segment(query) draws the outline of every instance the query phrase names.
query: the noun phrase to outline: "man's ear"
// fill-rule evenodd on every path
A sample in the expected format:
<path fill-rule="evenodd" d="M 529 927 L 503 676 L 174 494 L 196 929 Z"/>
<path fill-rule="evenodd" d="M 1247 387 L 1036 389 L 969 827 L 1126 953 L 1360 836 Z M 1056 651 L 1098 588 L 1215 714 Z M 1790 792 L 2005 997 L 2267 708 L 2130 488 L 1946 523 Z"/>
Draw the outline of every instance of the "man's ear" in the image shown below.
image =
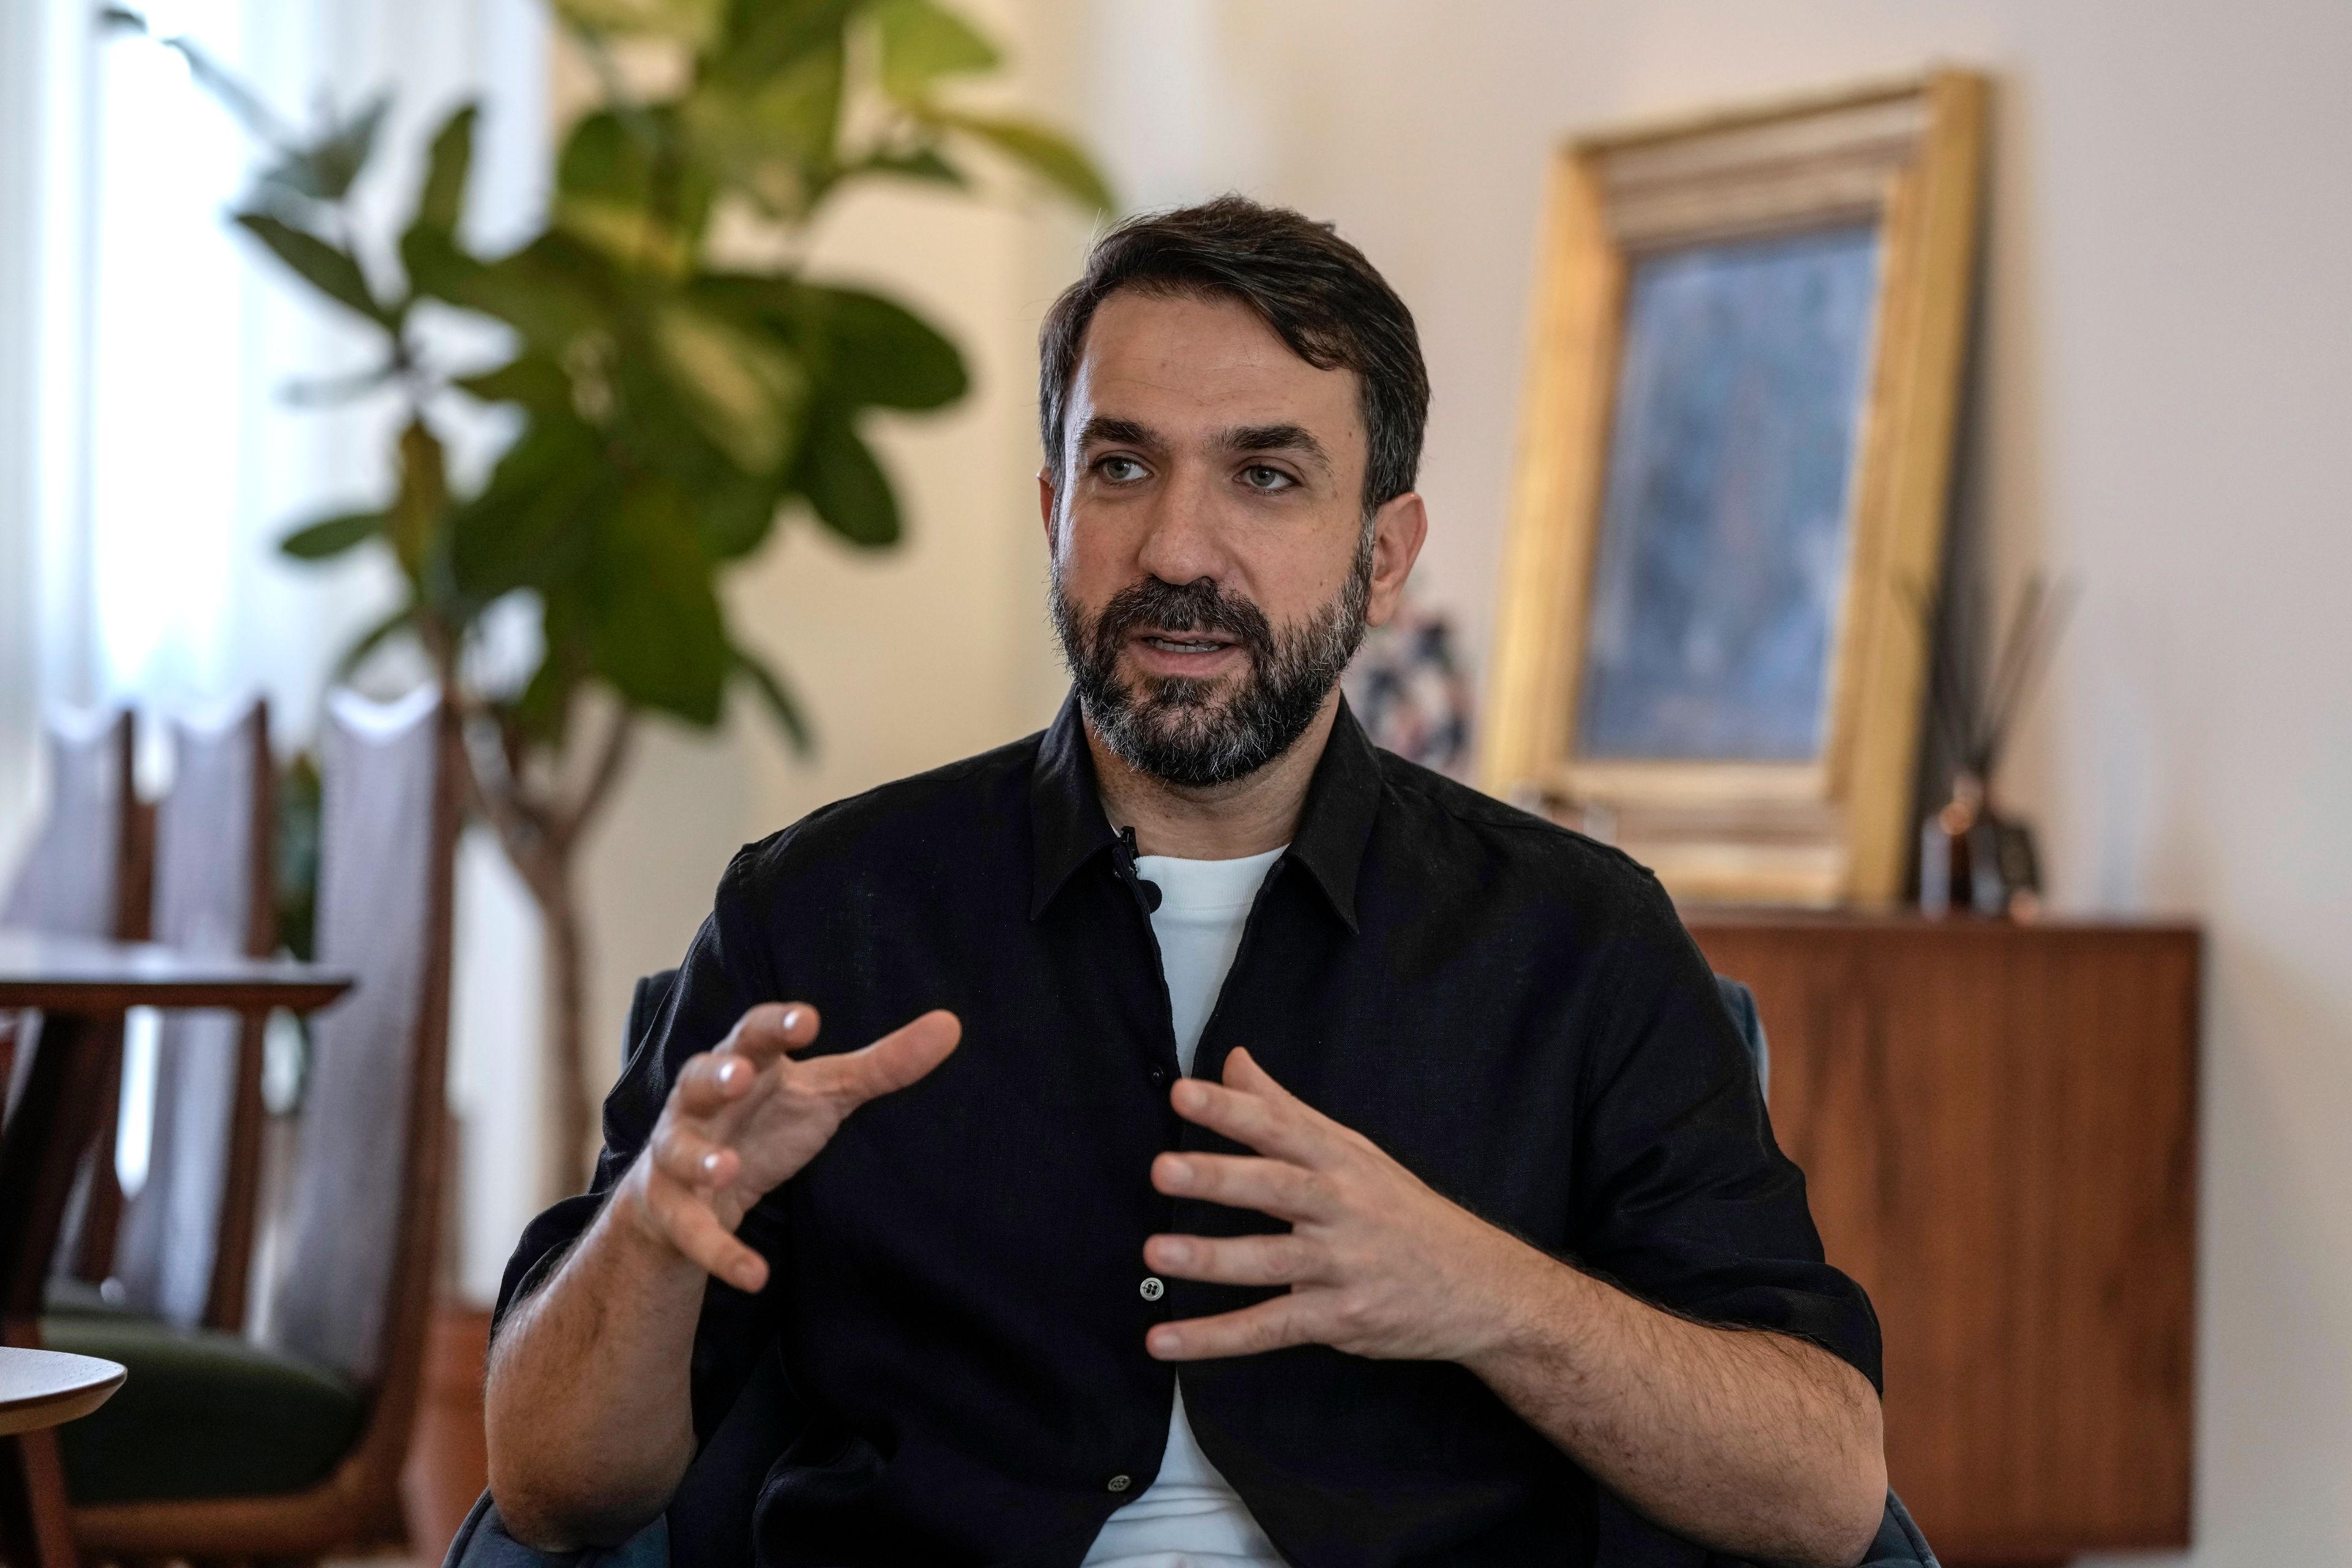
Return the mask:
<path fill-rule="evenodd" d="M 1050 468 L 1042 466 L 1037 474 L 1040 510 L 1050 557 L 1055 550 L 1055 531 L 1056 492 Z"/>
<path fill-rule="evenodd" d="M 1368 626 L 1385 625 L 1396 612 L 1408 577 L 1425 539 L 1428 522 L 1424 503 L 1417 492 L 1409 492 L 1388 500 L 1376 511 L 1372 525 L 1374 541 L 1372 575 L 1366 616 Z"/>

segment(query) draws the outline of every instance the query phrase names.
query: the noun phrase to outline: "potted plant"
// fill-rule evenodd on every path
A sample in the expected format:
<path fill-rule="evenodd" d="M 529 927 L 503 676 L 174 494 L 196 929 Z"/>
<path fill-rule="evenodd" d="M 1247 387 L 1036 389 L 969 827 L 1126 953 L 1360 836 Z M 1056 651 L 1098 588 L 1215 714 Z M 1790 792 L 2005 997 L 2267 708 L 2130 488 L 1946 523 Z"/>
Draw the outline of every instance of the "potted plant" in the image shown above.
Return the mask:
<path fill-rule="evenodd" d="M 834 200 L 868 180 L 908 180 L 967 190 L 974 158 L 1007 161 L 1090 211 L 1112 205 L 1101 177 L 1073 142 L 1042 125 L 961 107 L 955 90 L 1000 63 L 992 42 L 936 0 L 551 0 L 558 22 L 595 68 L 604 99 L 562 136 L 545 223 L 526 243 L 492 256 L 471 247 L 460 229 L 478 110 L 462 106 L 435 133 L 392 269 L 366 260 L 351 195 L 376 149 L 383 100 L 298 131 L 185 38 L 163 38 L 272 153 L 232 218 L 288 270 L 375 335 L 376 364 L 334 393 L 399 399 L 394 487 L 375 502 L 294 529 L 281 548 L 306 562 L 375 549 L 397 563 L 404 596 L 344 657 L 346 675 L 396 638 L 415 645 L 463 721 L 462 776 L 542 916 L 547 941 L 547 1188 L 568 1193 L 583 1185 L 594 1132 L 583 1019 L 587 942 L 576 877 L 581 839 L 611 799 L 644 714 L 715 727 L 730 685 L 745 684 L 798 748 L 811 738 L 783 679 L 744 647 L 729 625 L 719 582 L 796 512 L 860 547 L 887 548 L 902 528 L 890 480 L 860 430 L 866 409 L 939 410 L 963 396 L 968 382 L 957 347 L 938 329 L 888 299 L 805 277 L 803 239 Z M 454 483 L 442 429 L 453 399 L 512 407 L 517 431 L 478 486 Z M 446 363 L 419 317 L 429 300 L 502 325 L 510 352 L 489 367 Z M 525 616 L 539 635 L 520 668 L 493 671 L 481 653 L 492 613 Z M 714 257 L 714 226 L 762 233 L 765 265 L 730 265 Z M 653 49 L 668 59 L 660 91 L 634 91 L 621 54 Z M 138 13 L 113 7 L 110 24 L 145 33 Z"/>

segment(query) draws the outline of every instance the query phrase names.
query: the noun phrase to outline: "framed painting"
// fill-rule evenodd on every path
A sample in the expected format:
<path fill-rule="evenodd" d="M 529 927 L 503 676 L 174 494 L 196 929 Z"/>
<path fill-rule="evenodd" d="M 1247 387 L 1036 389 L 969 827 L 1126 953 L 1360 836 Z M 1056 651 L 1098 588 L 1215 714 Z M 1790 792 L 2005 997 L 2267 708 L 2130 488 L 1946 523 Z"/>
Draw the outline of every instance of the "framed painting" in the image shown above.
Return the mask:
<path fill-rule="evenodd" d="M 1948 70 L 1834 96 L 1586 139 L 1561 149 L 1554 171 L 1480 772 L 1485 786 L 1622 845 L 1684 899 L 1827 904 L 1891 900 L 1902 891 L 1927 651 L 1909 596 L 1933 588 L 1939 560 L 1971 279 L 1986 91 L 1979 76 Z"/>

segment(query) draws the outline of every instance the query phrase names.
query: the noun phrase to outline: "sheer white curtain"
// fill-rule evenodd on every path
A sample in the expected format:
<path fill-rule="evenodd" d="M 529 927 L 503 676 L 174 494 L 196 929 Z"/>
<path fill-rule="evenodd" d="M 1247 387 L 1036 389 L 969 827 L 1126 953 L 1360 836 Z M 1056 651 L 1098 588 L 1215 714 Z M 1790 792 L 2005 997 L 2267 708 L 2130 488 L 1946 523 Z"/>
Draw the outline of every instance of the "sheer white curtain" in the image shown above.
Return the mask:
<path fill-rule="evenodd" d="M 262 153 L 168 49 L 100 29 L 100 0 L 0 0 L 0 878 L 7 874 L 38 807 L 37 727 L 47 708 L 121 702 L 169 712 L 266 692 L 281 749 L 307 741 L 336 654 L 394 599 L 390 571 L 371 559 L 311 569 L 282 562 L 274 542 L 292 523 L 382 494 L 393 409 L 378 402 L 323 411 L 288 405 L 286 384 L 363 366 L 369 340 L 279 273 L 224 216 Z M 150 0 L 142 8 L 158 34 L 192 36 L 293 122 L 308 124 L 322 95 L 346 109 L 382 89 L 394 103 L 361 196 L 380 237 L 404 219 L 428 131 L 463 98 L 484 104 L 467 221 L 474 237 L 493 246 L 535 225 L 549 157 L 547 21 L 541 0 Z M 508 1098 L 498 1079 L 531 1057 L 533 936 L 493 858 L 471 854 L 460 925 L 477 938 L 460 960 L 456 1092 Z M 476 1227 L 489 1279 L 513 1217 L 501 1212 Z M 460 460 L 493 431 L 448 430 Z M 468 1008 L 498 1037 L 468 1040 Z"/>
<path fill-rule="evenodd" d="M 5 416 L 13 476 L 0 521 L 12 572 L 10 674 L 27 673 L 37 703 L 131 700 L 170 707 L 265 689 L 289 738 L 307 735 L 322 679 L 344 637 L 388 601 L 392 584 L 374 562 L 303 570 L 279 562 L 273 540 L 295 521 L 376 492 L 383 481 L 387 407 L 297 408 L 280 395 L 287 383 L 364 364 L 366 339 L 276 271 L 223 217 L 260 153 L 229 116 L 194 85 L 180 57 L 148 42 L 101 34 L 92 0 L 23 0 L 9 8 L 10 75 L 0 195 L 10 201 L 0 300 L 9 347 Z M 483 99 L 487 119 L 470 220 L 487 239 L 530 222 L 546 159 L 544 22 L 536 0 L 153 0 L 147 12 L 157 32 L 189 34 L 299 123 L 324 95 L 345 106 L 385 89 L 396 105 L 363 200 L 389 226 L 406 203 L 425 132 L 460 97 Z M 30 719 L 14 679 L 20 695 L 4 721 L 19 729 Z"/>

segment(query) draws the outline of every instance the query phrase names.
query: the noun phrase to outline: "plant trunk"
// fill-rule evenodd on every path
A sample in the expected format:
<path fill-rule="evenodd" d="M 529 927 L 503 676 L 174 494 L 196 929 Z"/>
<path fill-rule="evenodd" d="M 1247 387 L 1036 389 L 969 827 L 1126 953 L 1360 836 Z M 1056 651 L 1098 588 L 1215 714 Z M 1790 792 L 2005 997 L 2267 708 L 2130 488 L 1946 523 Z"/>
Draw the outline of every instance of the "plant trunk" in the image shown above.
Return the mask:
<path fill-rule="evenodd" d="M 544 948 L 543 969 L 545 1008 L 543 1023 L 541 1181 L 548 1201 L 585 1191 L 590 1175 L 591 1122 L 586 1043 L 586 936 L 584 914 L 576 893 L 569 855 L 547 857 L 530 880 L 542 920 Z"/>
<path fill-rule="evenodd" d="M 517 731 L 487 716 L 476 723 L 461 752 L 474 807 L 496 832 L 506 856 L 529 889 L 541 920 L 543 942 L 541 1197 L 546 1203 L 586 1190 L 596 1142 L 586 1037 L 588 939 L 586 916 L 576 886 L 576 851 L 583 828 L 597 817 L 625 772 L 634 730 L 634 715 L 624 708 L 614 719 L 577 796 L 566 801 L 551 790 L 541 795 L 527 787 Z M 453 677 L 444 673 L 446 689 L 457 691 Z"/>

